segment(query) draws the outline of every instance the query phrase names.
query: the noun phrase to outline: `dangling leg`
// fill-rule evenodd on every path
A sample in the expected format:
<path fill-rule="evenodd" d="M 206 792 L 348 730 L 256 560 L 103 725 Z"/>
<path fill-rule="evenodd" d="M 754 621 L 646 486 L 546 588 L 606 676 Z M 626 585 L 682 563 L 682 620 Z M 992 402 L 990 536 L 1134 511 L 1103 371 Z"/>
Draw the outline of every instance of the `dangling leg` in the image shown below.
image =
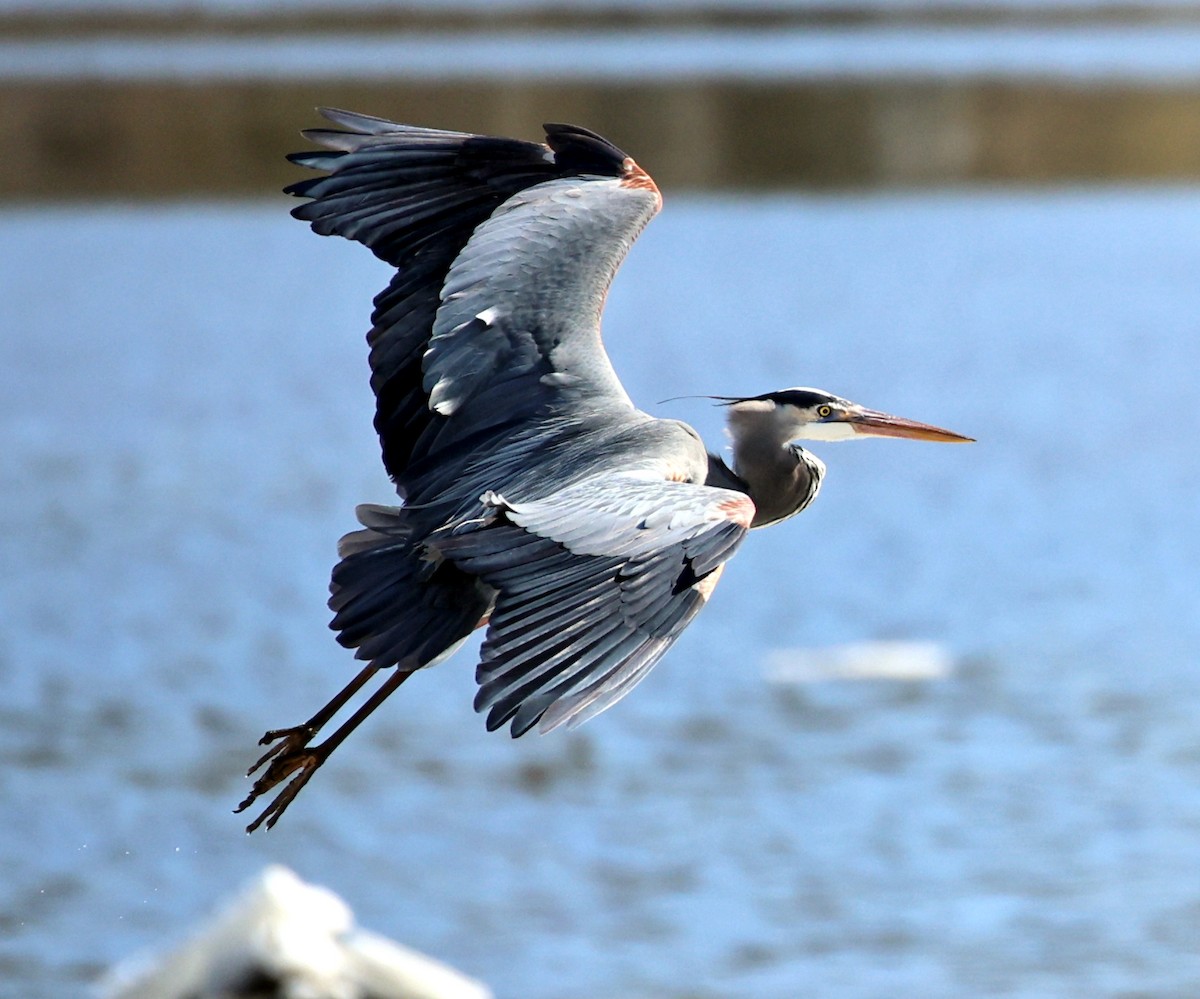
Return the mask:
<path fill-rule="evenodd" d="M 348 684 L 311 718 L 303 724 L 289 728 L 267 731 L 259 741 L 259 746 L 277 742 L 247 770 L 246 776 L 250 776 L 269 760 L 276 756 L 293 754 L 304 748 L 318 732 L 380 668 L 373 663 L 367 666 Z"/>
<path fill-rule="evenodd" d="M 427 561 L 407 548 L 390 551 L 386 546 L 361 548 L 346 554 L 334 571 L 335 597 L 330 600 L 336 612 L 332 627 L 339 632 L 338 641 L 370 662 L 353 680 L 308 721 L 296 727 L 267 732 L 259 744 L 273 744 L 248 772 L 248 776 L 266 766 L 236 811 L 244 811 L 259 798 L 288 781 L 262 815 L 246 828 L 249 833 L 265 822 L 270 829 L 299 792 L 337 746 L 418 668 L 435 665 L 451 655 L 475 628 L 486 622 L 494 597 L 494 591 L 447 561 L 429 575 Z M 381 670 L 395 665 L 393 673 L 357 711 L 323 743 L 310 748 L 311 739 Z"/>
<path fill-rule="evenodd" d="M 267 733 L 263 740 L 285 733 L 302 733 L 315 725 L 306 737 L 294 745 L 290 744 L 294 736 L 286 734 L 285 741 L 274 747 L 248 772 L 252 773 L 268 759 L 274 758 L 267 770 L 256 781 L 248 796 L 240 803 L 235 812 L 243 811 L 262 795 L 274 789 L 287 778 L 292 778 L 259 817 L 247 826 L 247 833 L 253 833 L 265 820 L 268 830 L 272 827 L 315 772 L 343 741 L 416 670 L 402 671 L 398 668 L 364 704 L 324 742 L 308 749 L 307 744 L 314 733 L 378 670 L 370 666 L 364 670 L 308 723 L 291 730 L 282 730 L 278 733 Z"/>

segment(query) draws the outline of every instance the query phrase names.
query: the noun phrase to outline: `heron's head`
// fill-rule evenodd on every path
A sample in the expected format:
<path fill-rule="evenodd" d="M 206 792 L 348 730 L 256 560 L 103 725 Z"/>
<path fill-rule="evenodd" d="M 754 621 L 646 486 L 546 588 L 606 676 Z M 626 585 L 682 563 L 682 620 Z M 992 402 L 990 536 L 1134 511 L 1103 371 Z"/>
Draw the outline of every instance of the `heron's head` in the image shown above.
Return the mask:
<path fill-rule="evenodd" d="M 771 392 L 752 397 L 721 399 L 729 408 L 729 428 L 737 439 L 749 433 L 773 437 L 781 441 L 805 440 L 826 441 L 852 440 L 867 437 L 897 437 L 940 442 L 969 442 L 974 439 L 940 428 L 871 409 L 821 390 L 801 387 Z"/>

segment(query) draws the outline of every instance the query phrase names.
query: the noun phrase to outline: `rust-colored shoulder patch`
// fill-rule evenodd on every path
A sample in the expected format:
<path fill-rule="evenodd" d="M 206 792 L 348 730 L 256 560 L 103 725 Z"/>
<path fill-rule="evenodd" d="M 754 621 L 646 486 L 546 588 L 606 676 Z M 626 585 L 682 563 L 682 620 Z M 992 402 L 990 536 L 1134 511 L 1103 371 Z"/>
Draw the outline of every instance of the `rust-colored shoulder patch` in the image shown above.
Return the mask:
<path fill-rule="evenodd" d="M 650 191 L 656 195 L 660 204 L 662 200 L 661 193 L 654 181 L 631 157 L 626 157 L 622 165 L 621 186 L 631 189 Z"/>
<path fill-rule="evenodd" d="M 756 508 L 752 500 L 744 494 L 739 494 L 734 497 L 723 501 L 718 505 L 718 509 L 730 520 L 748 529 L 750 526 L 756 512 Z"/>

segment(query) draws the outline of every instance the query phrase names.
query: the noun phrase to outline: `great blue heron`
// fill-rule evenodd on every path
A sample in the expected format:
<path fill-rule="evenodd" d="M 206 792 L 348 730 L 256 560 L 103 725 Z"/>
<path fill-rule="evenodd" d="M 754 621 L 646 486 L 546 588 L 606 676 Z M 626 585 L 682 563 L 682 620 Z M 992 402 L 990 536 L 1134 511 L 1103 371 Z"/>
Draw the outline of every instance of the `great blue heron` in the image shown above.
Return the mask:
<path fill-rule="evenodd" d="M 600 316 L 610 282 L 632 243 L 662 204 L 656 184 L 631 158 L 594 132 L 564 123 L 545 125 L 546 144 L 414 127 L 341 110 L 321 111 L 340 130 L 314 129 L 303 134 L 326 151 L 293 154 L 291 161 L 325 174 L 293 184 L 287 192 L 308 199 L 291 213 L 322 235 L 336 234 L 362 243 L 397 271 L 375 303 L 368 343 L 382 459 L 403 501 L 402 507 L 359 506 L 361 529 L 342 538 L 329 601 L 339 642 L 369 664 L 306 724 L 267 732 L 260 743 L 271 747 L 248 773 L 267 765 L 238 811 L 288 781 L 248 830 L 273 825 L 330 753 L 413 672 L 446 659 L 476 628 L 486 625 L 474 705 L 492 730 L 509 723 L 513 735 L 580 723 L 614 704 L 642 679 L 706 602 L 723 568 L 751 529 L 778 522 L 803 510 L 817 494 L 825 466 L 794 441 L 884 436 L 943 441 L 970 440 L 949 431 L 878 412 L 814 388 L 791 388 L 750 397 L 725 397 L 734 466 L 709 452 L 691 426 L 639 412 L 624 390 L 601 343 Z M 315 736 L 378 671 L 391 674 L 323 744 L 309 745 Z"/>

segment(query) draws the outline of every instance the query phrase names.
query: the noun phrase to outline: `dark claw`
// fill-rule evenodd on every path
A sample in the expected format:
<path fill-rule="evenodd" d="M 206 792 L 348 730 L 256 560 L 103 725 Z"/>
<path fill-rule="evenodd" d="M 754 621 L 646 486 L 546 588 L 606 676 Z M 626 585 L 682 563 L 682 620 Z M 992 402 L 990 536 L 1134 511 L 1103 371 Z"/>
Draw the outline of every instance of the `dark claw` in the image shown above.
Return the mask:
<path fill-rule="evenodd" d="M 260 816 L 246 827 L 247 833 L 252 833 L 265 822 L 268 829 L 272 828 L 299 792 L 329 755 L 321 745 L 310 749 L 306 747 L 313 733 L 302 726 L 294 729 L 266 733 L 263 742 L 282 737 L 248 772 L 248 777 L 270 760 L 268 768 L 256 780 L 250 792 L 234 811 L 240 813 L 249 807 L 258 799 L 291 778 Z"/>
<path fill-rule="evenodd" d="M 314 756 L 309 754 L 307 759 L 293 761 L 293 769 L 300 767 L 299 771 L 257 818 L 246 827 L 247 834 L 254 832 L 265 822 L 267 830 L 272 828 L 293 800 L 324 760 L 324 756 Z M 235 811 L 240 812 L 250 805 L 259 795 L 264 793 L 276 784 L 260 788 L 257 782 L 251 793 L 238 807 Z M 265 782 L 270 772 L 258 782 Z"/>
<path fill-rule="evenodd" d="M 266 765 L 266 770 L 257 777 L 248 795 L 234 811 L 242 812 L 263 796 L 284 785 L 262 814 L 246 828 L 251 833 L 265 822 L 268 829 L 272 827 L 312 776 L 338 745 L 402 683 L 412 674 L 413 670 L 395 672 L 330 736 L 319 745 L 310 748 L 309 744 L 316 734 L 378 671 L 379 667 L 369 663 L 360 673 L 314 716 L 302 725 L 267 732 L 258 743 L 270 747 L 246 773 L 249 778 Z"/>
<path fill-rule="evenodd" d="M 299 725 L 291 728 L 267 731 L 259 741 L 258 745 L 266 745 L 276 742 L 262 757 L 248 769 L 246 776 L 251 776 L 268 761 L 277 756 L 297 753 L 306 748 L 316 732 L 315 728 L 309 725 Z"/>
<path fill-rule="evenodd" d="M 289 742 L 298 739 L 302 739 L 302 745 L 306 745 L 315 733 L 315 727 L 309 723 L 283 729 L 267 731 L 259 740 L 258 745 L 265 745 L 284 738 Z"/>

